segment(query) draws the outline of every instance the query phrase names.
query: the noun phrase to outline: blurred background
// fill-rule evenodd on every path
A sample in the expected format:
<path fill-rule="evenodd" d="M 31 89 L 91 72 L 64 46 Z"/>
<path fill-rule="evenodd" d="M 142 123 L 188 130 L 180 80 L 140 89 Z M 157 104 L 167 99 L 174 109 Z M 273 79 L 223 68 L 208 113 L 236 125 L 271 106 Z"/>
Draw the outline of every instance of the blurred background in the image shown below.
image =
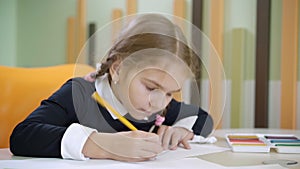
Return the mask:
<path fill-rule="evenodd" d="M 296 0 L 62 0 L 0 0 L 0 65 L 18 67 L 40 67 L 58 65 L 76 62 L 78 54 L 87 39 L 97 30 L 115 19 L 131 14 L 147 12 L 160 12 L 177 16 L 188 20 L 204 32 L 210 39 L 224 65 L 226 77 L 226 103 L 223 116 L 219 128 L 279 128 L 300 129 L 300 93 L 297 89 L 300 83 L 299 56 L 300 48 L 299 39 L 300 19 L 299 15 L 300 3 Z M 201 107 L 206 110 L 210 110 L 210 86 L 208 77 L 204 74 L 200 80 Z M 78 62 L 89 64 L 87 60 L 82 60 Z M 189 27 L 183 31 L 189 32 Z"/>

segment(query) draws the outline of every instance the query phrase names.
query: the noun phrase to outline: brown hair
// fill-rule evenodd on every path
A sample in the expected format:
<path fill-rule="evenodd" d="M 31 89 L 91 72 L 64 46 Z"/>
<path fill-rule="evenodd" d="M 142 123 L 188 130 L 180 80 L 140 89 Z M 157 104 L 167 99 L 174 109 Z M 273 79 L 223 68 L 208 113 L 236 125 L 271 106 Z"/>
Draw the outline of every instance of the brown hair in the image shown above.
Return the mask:
<path fill-rule="evenodd" d="M 197 78 L 199 75 L 199 59 L 195 53 L 190 49 L 186 43 L 186 39 L 183 33 L 179 27 L 163 16 L 158 14 L 143 14 L 131 20 L 131 21 L 120 35 L 116 42 L 109 51 L 106 59 L 101 65 L 100 69 L 96 72 L 95 77 L 96 78 L 105 74 L 105 73 L 109 73 L 109 69 L 114 62 L 118 60 L 124 60 L 128 56 L 137 51 L 150 48 L 154 48 L 166 50 L 174 54 L 178 57 L 182 59 L 191 69 Z M 109 74 L 109 79 L 111 82 L 111 78 Z"/>

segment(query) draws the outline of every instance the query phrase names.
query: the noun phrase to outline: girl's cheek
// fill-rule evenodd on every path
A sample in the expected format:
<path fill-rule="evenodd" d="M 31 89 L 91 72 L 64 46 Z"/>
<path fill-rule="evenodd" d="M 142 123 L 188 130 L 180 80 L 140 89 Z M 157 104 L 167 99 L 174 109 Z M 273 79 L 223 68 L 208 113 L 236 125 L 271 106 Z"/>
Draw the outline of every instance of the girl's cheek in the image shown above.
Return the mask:
<path fill-rule="evenodd" d="M 134 107 L 134 108 L 138 108 L 144 105 L 147 100 L 147 91 L 144 89 L 140 87 L 142 86 L 136 86 L 136 88 L 132 90 L 131 94 L 130 92 L 130 97 L 129 97 L 131 102 Z"/>

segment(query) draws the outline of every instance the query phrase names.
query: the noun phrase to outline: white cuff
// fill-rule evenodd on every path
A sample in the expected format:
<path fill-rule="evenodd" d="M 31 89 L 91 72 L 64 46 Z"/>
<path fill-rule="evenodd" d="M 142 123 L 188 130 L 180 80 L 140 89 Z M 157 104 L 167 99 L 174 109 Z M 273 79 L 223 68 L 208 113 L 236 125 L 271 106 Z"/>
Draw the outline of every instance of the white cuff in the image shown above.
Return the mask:
<path fill-rule="evenodd" d="M 198 135 L 194 135 L 193 139 L 190 141 L 188 142 L 193 143 L 197 143 L 201 144 L 208 143 L 212 144 L 216 142 L 217 140 L 217 138 L 213 136 L 205 138 L 202 136 Z"/>
<path fill-rule="evenodd" d="M 85 157 L 84 156 L 82 153 L 82 150 L 84 145 L 90 134 L 97 130 L 87 127 L 86 127 L 77 123 L 72 123 L 67 129 L 63 136 L 61 143 L 61 154 L 64 159 L 84 160 L 90 159 Z"/>
<path fill-rule="evenodd" d="M 187 129 L 191 131 L 192 133 L 192 128 L 195 123 L 195 120 L 196 122 L 198 116 L 189 116 L 191 117 L 187 117 L 180 120 L 176 122 L 173 126 L 174 127 L 182 127 Z"/>

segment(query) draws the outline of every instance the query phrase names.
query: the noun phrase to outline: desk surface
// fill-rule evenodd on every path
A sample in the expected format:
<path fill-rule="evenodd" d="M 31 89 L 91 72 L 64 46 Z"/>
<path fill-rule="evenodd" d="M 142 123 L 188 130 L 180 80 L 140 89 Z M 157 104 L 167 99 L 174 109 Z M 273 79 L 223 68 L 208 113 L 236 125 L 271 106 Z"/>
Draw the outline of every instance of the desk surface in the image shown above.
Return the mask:
<path fill-rule="evenodd" d="M 8 148 L 4 149 L 5 148 L 1 149 L 0 150 L 0 160 L 7 160 L 12 158 L 12 154 Z"/>
<path fill-rule="evenodd" d="M 293 160 L 299 163 L 295 165 L 289 165 L 289 166 L 282 164 L 281 165 L 287 168 L 300 168 L 300 154 L 283 154 L 272 151 L 269 153 L 240 153 L 229 151 L 225 151 L 223 152 L 215 153 L 198 156 L 198 158 L 205 160 L 225 166 L 231 167 L 232 166 L 241 166 L 260 165 L 264 162 L 277 162 L 279 163 L 284 161 L 282 160 Z M 265 134 L 292 134 L 300 137 L 300 130 L 292 130 L 272 129 L 223 129 L 219 130 L 215 130 L 214 134 L 218 139 L 217 145 L 223 147 L 228 147 L 227 143 L 225 139 L 225 135 L 229 133 L 249 133 L 260 134 L 258 133 Z"/>
<path fill-rule="evenodd" d="M 236 153 L 229 150 L 226 151 L 218 152 L 196 156 L 200 159 L 220 165 L 226 167 L 250 166 L 261 165 L 267 161 L 280 163 L 281 166 L 288 168 L 300 168 L 300 154 L 283 154 L 271 151 L 270 153 Z M 214 144 L 220 147 L 228 147 L 224 136 L 229 133 L 251 133 L 274 134 L 292 134 L 296 135 L 300 138 L 300 130 L 292 130 L 270 129 L 221 129 L 215 131 L 213 135 L 219 140 Z M 18 157 L 13 157 L 9 150 L 10 149 L 0 149 L 0 160 L 4 160 L 11 159 L 18 159 Z M 280 162 L 284 160 L 290 160 L 298 162 L 298 164 L 290 165 L 286 165 Z"/>

